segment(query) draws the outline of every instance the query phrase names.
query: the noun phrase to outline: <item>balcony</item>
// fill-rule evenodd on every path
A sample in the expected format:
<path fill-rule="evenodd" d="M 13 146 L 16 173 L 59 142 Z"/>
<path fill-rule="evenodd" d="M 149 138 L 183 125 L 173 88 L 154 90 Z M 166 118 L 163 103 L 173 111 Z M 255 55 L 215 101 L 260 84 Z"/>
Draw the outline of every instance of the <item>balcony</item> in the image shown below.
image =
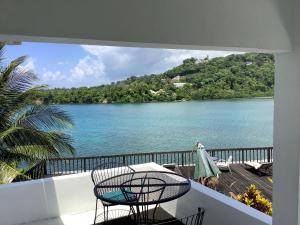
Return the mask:
<path fill-rule="evenodd" d="M 95 205 L 95 199 L 93 191 L 93 184 L 90 177 L 90 172 L 81 172 L 73 174 L 15 183 L 0 186 L 0 211 L 1 225 L 21 224 L 42 225 L 74 225 L 78 224 L 83 225 L 93 224 Z M 191 189 L 188 193 L 176 200 L 161 204 L 158 208 L 163 212 L 177 218 L 180 218 L 197 212 L 197 207 L 202 207 L 206 209 L 206 213 L 203 225 L 215 225 L 219 224 L 230 225 L 236 225 L 240 224 L 247 225 L 268 225 L 272 223 L 272 218 L 231 198 L 206 187 L 196 182 L 191 181 Z M 162 171 L 167 169 L 154 162 L 134 165 L 132 167 L 137 171 Z"/>

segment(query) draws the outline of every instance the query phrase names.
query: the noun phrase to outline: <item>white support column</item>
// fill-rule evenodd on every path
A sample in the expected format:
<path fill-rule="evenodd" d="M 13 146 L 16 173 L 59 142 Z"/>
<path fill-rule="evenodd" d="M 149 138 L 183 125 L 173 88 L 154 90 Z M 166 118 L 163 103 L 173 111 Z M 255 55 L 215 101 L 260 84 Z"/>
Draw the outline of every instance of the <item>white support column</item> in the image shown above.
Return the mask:
<path fill-rule="evenodd" d="M 286 224 L 291 225 L 296 225 L 298 220 L 299 194 L 299 181 L 300 153 L 300 53 L 296 54 L 289 53 L 276 56 L 276 77 L 274 125 L 274 164 L 273 168 L 274 172 L 273 197 L 274 208 L 273 221 L 274 225 L 282 225 Z"/>
<path fill-rule="evenodd" d="M 273 225 L 300 225 L 300 207 L 299 203 L 300 183 L 300 99 L 300 18 L 299 14 L 300 6 L 298 2 L 294 8 L 295 12 L 294 19 L 290 21 L 289 25 L 293 48 L 292 53 L 279 54 L 275 56 L 276 65 L 275 86 L 275 95 L 274 132 L 274 151 L 273 182 L 273 206 L 274 210 L 273 215 Z M 293 16 L 291 6 L 289 13 Z"/>

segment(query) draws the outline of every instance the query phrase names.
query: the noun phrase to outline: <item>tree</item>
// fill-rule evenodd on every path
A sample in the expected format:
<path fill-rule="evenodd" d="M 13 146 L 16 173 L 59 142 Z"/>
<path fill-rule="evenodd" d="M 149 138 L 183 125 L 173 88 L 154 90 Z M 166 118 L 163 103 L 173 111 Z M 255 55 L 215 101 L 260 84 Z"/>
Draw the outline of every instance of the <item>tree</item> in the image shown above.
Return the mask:
<path fill-rule="evenodd" d="M 184 60 L 183 59 L 183 64 L 190 64 L 188 63 L 192 64 L 195 64 L 197 60 L 196 58 L 192 57 Z"/>
<path fill-rule="evenodd" d="M 0 57 L 0 183 L 7 183 L 12 182 L 14 178 L 20 176 L 24 178 L 28 178 L 22 173 L 36 162 L 51 157 L 60 157 L 63 155 L 74 154 L 75 150 L 72 144 L 72 138 L 60 130 L 73 126 L 73 122 L 66 112 L 55 106 L 41 105 L 37 99 L 33 98 L 45 86 L 34 86 L 33 84 L 37 77 L 30 71 L 23 68 L 22 64 L 26 59 L 26 57 L 20 57 L 4 66 L 3 58 Z M 0 56 L 3 55 L 4 43 L 0 43 Z"/>

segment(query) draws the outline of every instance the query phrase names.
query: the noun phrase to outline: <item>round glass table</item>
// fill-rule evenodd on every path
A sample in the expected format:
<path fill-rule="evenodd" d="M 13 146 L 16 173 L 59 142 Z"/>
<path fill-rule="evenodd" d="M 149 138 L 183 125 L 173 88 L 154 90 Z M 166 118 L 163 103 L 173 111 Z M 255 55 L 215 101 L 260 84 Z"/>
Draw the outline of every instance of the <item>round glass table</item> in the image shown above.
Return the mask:
<path fill-rule="evenodd" d="M 155 220 L 155 214 L 158 204 L 174 200 L 186 194 L 190 189 L 191 185 L 190 180 L 176 173 L 164 171 L 140 171 L 137 172 L 122 174 L 108 178 L 102 181 L 95 186 L 94 191 L 96 196 L 103 201 L 115 204 L 126 205 L 130 206 L 131 212 L 132 212 L 136 223 L 143 223 L 146 221 L 150 221 L 149 216 L 149 206 L 154 204 L 151 221 Z"/>

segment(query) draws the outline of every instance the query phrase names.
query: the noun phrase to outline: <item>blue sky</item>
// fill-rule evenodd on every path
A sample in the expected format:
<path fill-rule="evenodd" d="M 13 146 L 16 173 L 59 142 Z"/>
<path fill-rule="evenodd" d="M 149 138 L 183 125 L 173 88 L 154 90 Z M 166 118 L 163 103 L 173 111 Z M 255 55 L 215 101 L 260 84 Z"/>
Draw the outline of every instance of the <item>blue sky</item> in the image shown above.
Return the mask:
<path fill-rule="evenodd" d="M 51 88 L 58 87 L 68 87 L 93 86 L 110 83 L 114 81 L 122 80 L 133 75 L 138 76 L 148 74 L 159 73 L 178 65 L 185 59 L 190 57 L 203 58 L 209 56 L 210 58 L 232 54 L 235 52 L 213 51 L 201 51 L 197 50 L 141 48 L 104 46 L 65 44 L 43 43 L 30 43 L 26 42 L 19 45 L 12 45 L 6 46 L 5 55 L 7 62 L 19 56 L 24 55 L 28 56 L 28 60 L 23 66 L 27 69 L 33 70 L 37 75 L 39 79 L 39 83 L 46 84 Z"/>

